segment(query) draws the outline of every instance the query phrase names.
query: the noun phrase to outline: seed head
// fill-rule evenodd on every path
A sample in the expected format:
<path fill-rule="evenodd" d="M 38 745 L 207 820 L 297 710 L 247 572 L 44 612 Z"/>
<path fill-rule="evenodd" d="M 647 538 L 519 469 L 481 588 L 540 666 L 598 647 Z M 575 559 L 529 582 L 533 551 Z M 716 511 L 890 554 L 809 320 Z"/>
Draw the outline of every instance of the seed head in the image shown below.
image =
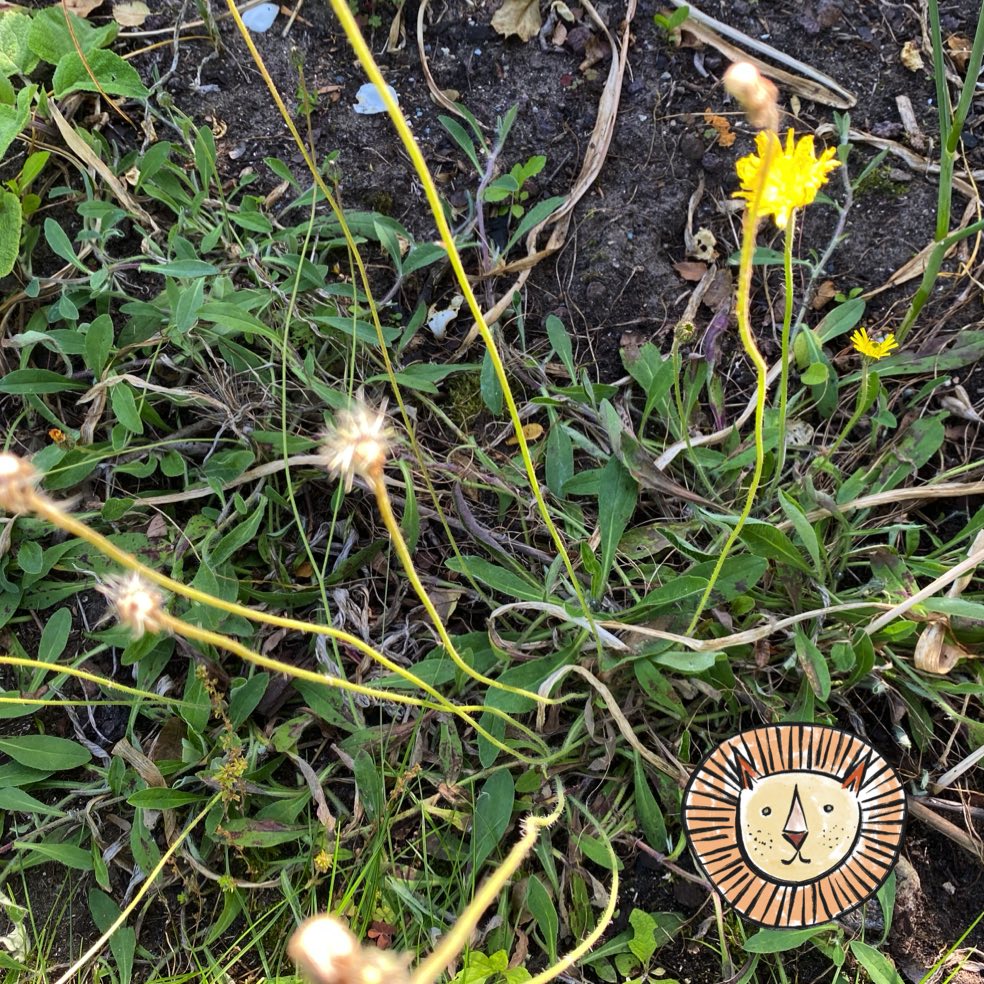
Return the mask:
<path fill-rule="evenodd" d="M 321 450 L 324 465 L 330 473 L 343 479 L 346 492 L 351 490 L 356 475 L 372 481 L 379 477 L 388 455 L 390 442 L 393 436 L 383 409 L 374 412 L 362 404 L 358 404 L 350 410 L 340 411 L 336 416 L 335 424 L 326 432 Z"/>
<path fill-rule="evenodd" d="M 31 463 L 10 452 L 1 452 L 0 457 L 0 509 L 13 514 L 31 511 L 37 495 L 36 485 L 40 478 L 39 474 Z"/>
<path fill-rule="evenodd" d="M 158 633 L 164 629 L 163 604 L 163 597 L 157 590 L 149 585 L 135 572 L 119 577 L 108 577 L 103 584 L 98 586 L 98 590 L 108 598 L 120 623 L 130 629 L 135 638 L 141 637 L 145 632 Z"/>
<path fill-rule="evenodd" d="M 408 980 L 405 958 L 397 954 L 361 945 L 342 921 L 330 916 L 323 915 L 308 919 L 296 930 L 288 945 L 288 953 L 304 974 L 316 984 L 403 984 Z"/>
<path fill-rule="evenodd" d="M 727 69 L 723 78 L 724 87 L 742 106 L 750 123 L 756 128 L 777 131 L 779 122 L 778 99 L 778 90 L 771 81 L 763 77 L 759 71 L 753 64 L 746 62 L 735 62 Z"/>

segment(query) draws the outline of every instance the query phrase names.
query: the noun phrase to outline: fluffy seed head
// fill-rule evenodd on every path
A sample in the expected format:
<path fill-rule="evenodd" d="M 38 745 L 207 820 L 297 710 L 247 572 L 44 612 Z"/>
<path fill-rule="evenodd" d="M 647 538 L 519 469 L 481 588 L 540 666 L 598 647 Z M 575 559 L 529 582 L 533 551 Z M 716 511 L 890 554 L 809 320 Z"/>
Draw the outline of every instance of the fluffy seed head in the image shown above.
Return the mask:
<path fill-rule="evenodd" d="M 317 984 L 404 984 L 408 979 L 405 959 L 400 955 L 361 945 L 341 921 L 331 916 L 322 915 L 308 919 L 299 926 L 288 944 L 288 953 L 305 976 Z"/>
<path fill-rule="evenodd" d="M 778 108 L 778 90 L 771 81 L 763 77 L 759 71 L 753 64 L 746 62 L 738 62 L 732 64 L 725 72 L 723 82 L 726 89 L 742 106 L 750 123 L 757 128 L 762 129 L 778 130 L 779 115 Z"/>
<path fill-rule="evenodd" d="M 1 452 L 0 457 L 0 509 L 13 514 L 31 511 L 37 493 L 35 487 L 40 477 L 38 472 L 31 463 L 10 452 Z"/>
<path fill-rule="evenodd" d="M 145 632 L 158 633 L 164 628 L 163 607 L 163 597 L 156 589 L 144 582 L 137 573 L 130 573 L 121 577 L 110 577 L 98 588 L 109 600 L 120 623 L 130 629 L 135 638 L 141 637 Z"/>
<path fill-rule="evenodd" d="M 356 475 L 371 481 L 380 475 L 388 455 L 390 442 L 393 436 L 383 409 L 372 411 L 360 403 L 350 410 L 340 411 L 336 416 L 335 424 L 326 432 L 321 450 L 324 465 L 330 473 L 342 479 L 347 493 L 351 489 Z"/>

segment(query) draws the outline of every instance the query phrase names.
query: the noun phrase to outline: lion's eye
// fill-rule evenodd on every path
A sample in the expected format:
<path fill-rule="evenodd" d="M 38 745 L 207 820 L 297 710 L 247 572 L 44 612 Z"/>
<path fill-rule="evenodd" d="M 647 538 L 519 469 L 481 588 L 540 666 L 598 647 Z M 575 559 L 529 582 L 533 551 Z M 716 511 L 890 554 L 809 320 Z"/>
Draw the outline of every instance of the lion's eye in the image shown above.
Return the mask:
<path fill-rule="evenodd" d="M 825 804 L 823 808 L 825 813 L 829 813 L 833 812 L 834 808 L 833 804 Z"/>
<path fill-rule="evenodd" d="M 761 811 L 763 816 L 768 816 L 772 813 L 771 807 L 766 806 Z"/>

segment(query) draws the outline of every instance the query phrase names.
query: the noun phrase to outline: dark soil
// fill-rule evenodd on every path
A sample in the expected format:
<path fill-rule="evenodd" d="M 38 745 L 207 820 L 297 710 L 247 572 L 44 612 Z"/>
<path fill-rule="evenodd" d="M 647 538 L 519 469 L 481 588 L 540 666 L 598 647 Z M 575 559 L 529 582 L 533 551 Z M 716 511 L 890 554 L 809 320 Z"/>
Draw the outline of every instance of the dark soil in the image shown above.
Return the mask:
<path fill-rule="evenodd" d="M 533 271 L 523 301 L 528 347 L 536 349 L 545 315 L 559 314 L 577 339 L 579 361 L 605 381 L 623 377 L 619 347 L 625 334 L 666 347 L 693 288 L 673 267 L 684 259 L 688 204 L 702 182 L 692 227 L 712 230 L 722 260 L 736 249 L 737 220 L 727 204 L 735 187 L 734 160 L 752 149 L 752 134 L 720 86 L 726 60 L 713 49 L 670 46 L 651 21 L 661 4 L 640 0 L 633 24 L 633 40 L 614 137 L 602 175 L 577 208 L 565 248 Z M 424 34 L 430 67 L 439 87 L 453 90 L 480 121 L 491 124 L 517 102 L 520 112 L 502 159 L 505 168 L 543 152 L 548 163 L 531 188 L 531 201 L 567 192 L 579 170 L 607 71 L 607 61 L 581 72 L 582 52 L 500 38 L 488 25 L 497 2 L 450 0 L 433 8 Z M 808 63 L 857 94 L 851 128 L 906 143 L 895 99 L 907 95 L 927 144 L 916 150 L 932 159 L 938 130 L 930 54 L 922 54 L 928 70 L 911 72 L 899 61 L 903 43 L 922 37 L 916 5 L 850 0 L 703 0 L 703 11 Z M 351 108 L 363 78 L 326 3 L 305 3 L 287 39 L 281 36 L 285 19 L 254 39 L 283 97 L 293 106 L 300 58 L 308 90 L 321 93 L 311 121 L 320 156 L 337 150 L 343 206 L 387 212 L 424 240 L 434 235 L 419 183 L 386 117 L 356 115 Z M 204 41 L 180 41 L 175 71 L 164 87 L 181 110 L 216 130 L 222 168 L 229 178 L 253 168 L 265 190 L 278 182 L 262 160 L 280 157 L 301 177 L 304 165 L 231 21 L 220 19 L 221 51 Z M 857 193 L 842 241 L 824 273 L 838 291 L 874 290 L 932 239 L 936 208 L 935 179 L 890 156 L 874 181 Z M 984 908 L 982 865 L 918 821 L 911 826 L 905 851 L 920 883 L 900 903 L 886 948 L 905 977 L 915 983 Z M 369 34 L 374 52 L 395 90 L 443 192 L 452 203 L 463 205 L 479 180 L 440 122 L 423 77 L 414 39 L 417 3 L 406 5 L 407 45 L 395 53 L 383 52 L 393 9 L 376 3 L 383 25 Z M 675 890 L 662 871 L 639 862 L 626 875 L 622 909 L 679 910 L 692 917 L 686 943 L 659 953 L 667 976 L 697 982 L 721 980 L 720 958 L 694 934 L 713 912 L 705 893 Z M 963 293 L 967 280 L 946 280 L 924 314 L 913 344 L 945 318 L 949 332 L 976 324 L 983 318 L 977 291 Z M 834 209 L 819 204 L 808 211 L 797 250 L 824 252 L 836 223 Z M 890 331 L 915 283 L 874 294 L 864 323 Z M 830 108 L 803 100 L 784 124 L 834 140 Z M 972 0 L 941 3 L 944 35 L 973 36 L 978 5 Z M 774 284 L 755 301 L 765 356 L 775 357 L 772 328 L 782 311 Z M 984 106 L 976 101 L 964 132 L 970 167 L 984 168 Z M 799 957 L 784 960 L 789 980 L 824 981 L 828 964 L 806 947 Z M 137 56 L 134 63 L 148 82 L 170 70 L 175 51 L 167 45 Z M 140 31 L 171 31 L 182 3 L 164 0 Z M 739 139 L 727 149 L 703 117 L 706 110 L 727 116 Z M 743 404 L 743 359 L 732 353 L 722 371 Z M 855 176 L 876 151 L 859 137 L 849 162 Z M 46 866 L 28 871 L 32 899 L 41 905 Z M 623 3 L 599 6 L 614 33 L 624 15 Z M 131 51 L 168 35 L 123 33 Z M 984 392 L 984 376 L 974 370 L 966 381 L 973 402 Z M 112 121 L 106 134 L 126 146 L 133 137 Z M 446 343 L 453 349 L 469 326 L 462 317 Z M 454 290 L 449 281 L 427 284 L 435 299 Z M 984 944 L 984 932 L 978 927 L 964 945 Z M 703 309 L 696 322 L 701 333 L 714 312 Z M 958 217 L 968 202 L 957 192 L 953 212 Z M 513 324 L 500 326 L 507 343 L 516 338 Z M 835 180 L 830 194 L 843 200 L 843 185 Z M 410 312 L 418 298 L 407 295 L 400 302 Z M 509 280 L 492 285 L 496 298 Z"/>

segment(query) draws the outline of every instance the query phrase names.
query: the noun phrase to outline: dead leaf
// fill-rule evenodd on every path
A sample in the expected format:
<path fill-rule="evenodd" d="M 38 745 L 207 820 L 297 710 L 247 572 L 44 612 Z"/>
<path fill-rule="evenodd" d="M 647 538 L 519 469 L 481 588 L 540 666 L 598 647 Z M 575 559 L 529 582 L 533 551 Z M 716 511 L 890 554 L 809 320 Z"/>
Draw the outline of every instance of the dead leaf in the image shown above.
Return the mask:
<path fill-rule="evenodd" d="M 372 922 L 367 934 L 368 938 L 375 941 L 377 948 L 385 950 L 391 946 L 396 929 L 394 925 L 378 920 Z"/>
<path fill-rule="evenodd" d="M 536 441 L 543 436 L 544 432 L 543 426 L 537 423 L 530 423 L 523 426 L 523 435 L 528 442 Z M 508 445 L 518 445 L 518 439 L 514 434 L 504 442 Z"/>
<path fill-rule="evenodd" d="M 825 280 L 819 285 L 811 302 L 811 308 L 814 310 L 820 310 L 830 302 L 836 296 L 837 290 L 832 280 Z"/>
<path fill-rule="evenodd" d="M 730 148 L 734 143 L 737 135 L 732 131 L 730 121 L 725 117 L 713 113 L 709 107 L 704 111 L 704 119 L 705 123 L 716 131 L 719 145 L 723 148 Z"/>
<path fill-rule="evenodd" d="M 603 36 L 592 33 L 586 43 L 584 52 L 585 56 L 578 69 L 583 73 L 611 56 L 611 47 L 607 39 Z"/>
<path fill-rule="evenodd" d="M 950 56 L 956 68 L 961 72 L 965 72 L 967 64 L 971 54 L 972 44 L 968 38 L 958 35 L 951 35 L 946 41 Z"/>
<path fill-rule="evenodd" d="M 695 282 L 700 281 L 707 271 L 707 266 L 704 262 L 684 261 L 680 261 L 674 264 L 674 268 L 682 279 L 686 281 Z"/>
<path fill-rule="evenodd" d="M 518 35 L 525 43 L 538 34 L 542 24 L 542 20 L 539 5 L 539 0 L 504 0 L 503 4 L 492 17 L 491 25 L 496 32 L 505 37 Z"/>
<path fill-rule="evenodd" d="M 551 42 L 554 46 L 561 47 L 564 45 L 568 35 L 568 30 L 565 24 L 558 21 L 551 37 Z"/>
<path fill-rule="evenodd" d="M 922 70 L 924 66 L 918 42 L 912 41 L 907 41 L 903 46 L 900 57 L 901 62 L 909 71 L 916 72 Z"/>
<path fill-rule="evenodd" d="M 81 18 L 87 17 L 90 12 L 101 5 L 102 0 L 65 0 L 65 7 L 72 13 Z"/>
<path fill-rule="evenodd" d="M 147 19 L 151 13 L 148 5 L 140 0 L 121 0 L 113 5 L 113 19 L 123 27 L 140 27 Z"/>

